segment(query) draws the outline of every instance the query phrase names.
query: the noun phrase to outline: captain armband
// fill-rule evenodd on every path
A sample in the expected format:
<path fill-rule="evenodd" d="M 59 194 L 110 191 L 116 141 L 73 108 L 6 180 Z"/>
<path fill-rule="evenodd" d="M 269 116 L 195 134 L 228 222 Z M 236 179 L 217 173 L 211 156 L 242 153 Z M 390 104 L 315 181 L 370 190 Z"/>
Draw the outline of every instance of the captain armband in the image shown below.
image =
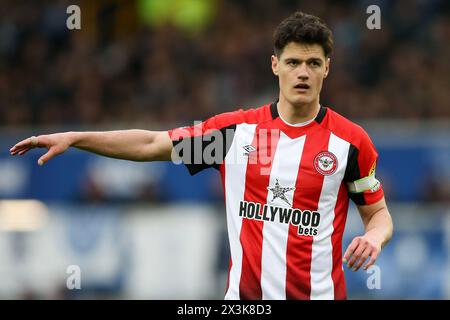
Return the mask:
<path fill-rule="evenodd" d="M 348 183 L 348 190 L 353 193 L 362 193 L 368 191 L 375 192 L 379 190 L 381 185 L 379 181 L 376 179 L 374 174 L 369 176 L 368 176 L 355 181 L 351 182 Z"/>

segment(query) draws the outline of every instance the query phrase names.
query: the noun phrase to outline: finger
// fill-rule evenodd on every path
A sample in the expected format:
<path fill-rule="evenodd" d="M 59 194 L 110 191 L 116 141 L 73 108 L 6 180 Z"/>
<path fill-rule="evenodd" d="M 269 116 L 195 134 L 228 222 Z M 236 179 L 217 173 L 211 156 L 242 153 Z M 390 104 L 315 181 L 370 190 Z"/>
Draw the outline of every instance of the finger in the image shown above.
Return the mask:
<path fill-rule="evenodd" d="M 23 148 L 15 149 L 11 149 L 10 153 L 12 154 L 10 155 L 15 155 L 19 153 L 19 152 L 28 148 L 29 147 L 21 147 Z"/>
<path fill-rule="evenodd" d="M 10 149 L 11 152 L 15 151 L 28 147 L 37 147 L 39 144 L 38 138 L 34 136 L 31 137 L 26 139 L 25 139 L 19 142 Z"/>
<path fill-rule="evenodd" d="M 367 264 L 362 268 L 365 270 L 366 270 L 375 263 L 379 253 L 378 251 L 374 251 L 371 256 L 371 258 Z"/>
<path fill-rule="evenodd" d="M 354 252 L 351 257 L 347 265 L 348 268 L 352 268 L 354 264 L 361 256 L 366 247 L 364 245 L 360 244 Z"/>
<path fill-rule="evenodd" d="M 39 158 L 38 163 L 38 165 L 42 166 L 43 165 L 55 156 L 57 155 L 57 154 L 54 149 L 50 148 L 49 151 Z"/>
<path fill-rule="evenodd" d="M 24 148 L 16 154 L 21 155 L 23 155 L 28 152 L 28 151 L 32 149 L 33 148 Z"/>
<path fill-rule="evenodd" d="M 25 141 L 22 141 L 13 146 L 10 150 L 10 152 L 16 152 L 24 148 L 26 148 L 30 146 L 30 144 L 29 143 Z"/>
<path fill-rule="evenodd" d="M 361 256 L 357 262 L 353 269 L 353 271 L 355 271 L 359 270 L 359 269 L 367 259 L 370 256 L 371 250 L 368 246 L 362 253 Z"/>
<path fill-rule="evenodd" d="M 359 242 L 359 238 L 355 238 L 351 243 L 347 249 L 344 255 L 343 262 L 346 263 L 349 259 L 351 255 L 352 255 L 354 251 L 357 247 Z"/>
<path fill-rule="evenodd" d="M 27 149 L 29 149 L 32 147 L 26 146 L 24 147 L 23 147 L 15 149 L 12 151 L 11 152 L 12 155 L 18 154 L 20 152 Z"/>
<path fill-rule="evenodd" d="M 15 155 L 17 154 L 22 155 L 24 154 L 30 150 L 34 148 L 34 146 L 28 145 L 22 147 L 14 149 L 14 151 L 12 147 L 11 155 Z"/>

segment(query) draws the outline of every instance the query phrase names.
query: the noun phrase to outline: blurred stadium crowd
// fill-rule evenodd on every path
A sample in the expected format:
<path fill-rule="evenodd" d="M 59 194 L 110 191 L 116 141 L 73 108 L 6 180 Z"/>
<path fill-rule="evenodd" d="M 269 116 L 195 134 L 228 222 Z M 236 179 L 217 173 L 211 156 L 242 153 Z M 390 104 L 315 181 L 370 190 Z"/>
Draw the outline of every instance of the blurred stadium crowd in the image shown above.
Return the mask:
<path fill-rule="evenodd" d="M 450 117 L 447 95 L 450 70 L 450 35 L 449 2 L 443 0 L 417 1 L 377 1 L 382 13 L 381 30 L 367 30 L 366 25 L 368 1 L 258 1 L 254 0 L 162 1 L 168 6 L 157 5 L 157 0 L 113 1 L 26 1 L 3 0 L 0 16 L 0 127 L 69 125 L 89 127 L 115 124 L 156 129 L 203 119 L 211 115 L 241 107 L 253 107 L 276 99 L 278 87 L 270 68 L 273 30 L 281 19 L 298 9 L 318 15 L 326 21 L 334 32 L 335 50 L 332 56 L 331 73 L 324 86 L 323 103 L 354 119 L 416 119 Z M 82 8 L 81 31 L 69 31 L 66 27 L 66 6 L 76 3 Z M 190 15 L 194 18 L 179 23 L 171 6 L 176 2 L 180 6 L 184 2 L 197 3 L 197 10 Z M 162 14 L 144 15 L 139 8 L 154 6 Z"/>

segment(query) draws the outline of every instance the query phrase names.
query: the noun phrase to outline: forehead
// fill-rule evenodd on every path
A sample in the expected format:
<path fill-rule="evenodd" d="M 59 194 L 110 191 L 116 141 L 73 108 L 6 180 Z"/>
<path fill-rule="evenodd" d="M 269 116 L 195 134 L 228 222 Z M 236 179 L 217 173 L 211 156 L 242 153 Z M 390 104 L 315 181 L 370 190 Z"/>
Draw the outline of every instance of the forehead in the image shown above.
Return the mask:
<path fill-rule="evenodd" d="M 324 49 L 318 44 L 308 44 L 293 42 L 289 42 L 284 48 L 280 57 L 280 58 L 284 59 L 289 58 L 295 58 L 304 60 L 305 59 L 314 58 L 318 58 L 325 59 Z"/>

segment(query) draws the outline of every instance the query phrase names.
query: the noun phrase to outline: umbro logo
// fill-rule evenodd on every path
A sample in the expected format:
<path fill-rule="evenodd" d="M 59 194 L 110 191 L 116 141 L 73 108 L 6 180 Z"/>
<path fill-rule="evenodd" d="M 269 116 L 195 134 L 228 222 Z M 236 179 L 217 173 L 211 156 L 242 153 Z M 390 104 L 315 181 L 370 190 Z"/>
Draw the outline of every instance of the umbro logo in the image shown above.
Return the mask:
<path fill-rule="evenodd" d="M 246 151 L 245 152 L 244 155 L 248 155 L 247 156 L 252 152 L 256 151 L 257 150 L 254 146 L 250 145 L 247 145 L 242 148 Z"/>

